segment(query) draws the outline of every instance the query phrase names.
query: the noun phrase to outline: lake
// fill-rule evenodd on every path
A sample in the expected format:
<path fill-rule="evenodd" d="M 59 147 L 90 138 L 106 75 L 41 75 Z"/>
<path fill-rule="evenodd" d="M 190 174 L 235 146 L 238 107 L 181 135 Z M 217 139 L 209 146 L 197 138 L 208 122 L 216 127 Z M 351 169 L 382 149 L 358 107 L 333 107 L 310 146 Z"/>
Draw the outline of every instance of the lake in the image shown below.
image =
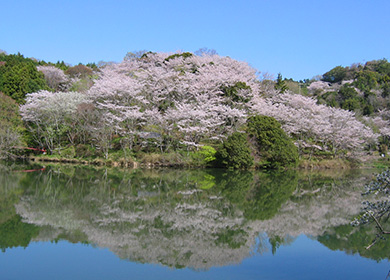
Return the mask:
<path fill-rule="evenodd" d="M 388 240 L 382 240 L 369 249 L 364 248 L 377 236 L 374 225 L 354 227 L 349 224 L 361 212 L 363 187 L 373 178 L 374 170 L 331 170 L 319 172 L 286 171 L 282 172 L 267 172 L 231 171 L 210 169 L 190 170 L 164 169 L 155 170 L 145 169 L 123 170 L 70 165 L 52 165 L 2 164 L 0 168 L 0 260 L 1 279 L 238 279 L 386 279 L 390 269 L 389 257 L 390 247 Z"/>

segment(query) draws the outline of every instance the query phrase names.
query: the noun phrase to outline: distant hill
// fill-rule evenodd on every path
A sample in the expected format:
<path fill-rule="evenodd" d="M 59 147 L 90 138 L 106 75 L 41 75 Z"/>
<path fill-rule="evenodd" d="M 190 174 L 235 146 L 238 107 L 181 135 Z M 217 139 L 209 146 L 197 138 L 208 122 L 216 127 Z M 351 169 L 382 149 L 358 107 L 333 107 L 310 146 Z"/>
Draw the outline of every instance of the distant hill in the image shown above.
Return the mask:
<path fill-rule="evenodd" d="M 338 66 L 323 74 L 321 80 L 311 82 L 307 87 L 308 95 L 316 97 L 319 103 L 356 112 L 363 115 L 370 115 L 381 110 L 390 108 L 390 63 L 385 59 L 369 61 L 365 64 L 354 64 L 349 67 Z"/>

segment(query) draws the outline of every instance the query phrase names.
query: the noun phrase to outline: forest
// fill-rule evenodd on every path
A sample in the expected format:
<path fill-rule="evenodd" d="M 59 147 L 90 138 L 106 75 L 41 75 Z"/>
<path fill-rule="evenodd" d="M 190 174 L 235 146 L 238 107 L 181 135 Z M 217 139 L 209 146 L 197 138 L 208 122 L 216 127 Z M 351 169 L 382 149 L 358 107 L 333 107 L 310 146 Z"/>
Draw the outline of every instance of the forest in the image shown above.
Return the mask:
<path fill-rule="evenodd" d="M 17 54 L 0 53 L 0 158 L 16 158 L 44 152 L 46 158 L 86 161 L 98 164 L 117 164 L 125 166 L 144 165 L 202 167 L 211 166 L 233 168 L 281 168 L 303 166 L 326 160 L 345 160 L 356 164 L 363 155 L 386 155 L 389 143 L 390 95 L 390 63 L 385 59 L 370 61 L 364 64 L 354 64 L 348 67 L 338 66 L 319 76 L 301 81 L 285 79 L 279 73 L 276 79 L 267 73 L 261 73 L 247 63 L 220 56 L 215 51 L 203 50 L 198 52 L 158 53 L 143 51 L 127 53 L 122 62 L 103 62 L 72 66 L 62 61 L 51 63 Z"/>

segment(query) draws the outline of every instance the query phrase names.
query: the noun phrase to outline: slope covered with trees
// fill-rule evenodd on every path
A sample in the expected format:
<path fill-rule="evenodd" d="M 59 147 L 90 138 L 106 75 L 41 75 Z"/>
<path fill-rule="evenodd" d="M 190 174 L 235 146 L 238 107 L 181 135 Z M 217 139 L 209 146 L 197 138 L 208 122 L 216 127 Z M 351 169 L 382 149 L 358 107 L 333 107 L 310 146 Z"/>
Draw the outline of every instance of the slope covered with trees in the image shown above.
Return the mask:
<path fill-rule="evenodd" d="M 390 63 L 385 59 L 366 62 L 365 64 L 354 64 L 348 67 L 338 66 L 323 74 L 320 81 L 312 82 L 309 87 L 309 93 L 316 96 L 320 102 L 329 105 L 333 107 L 337 107 L 356 112 L 356 113 L 366 115 L 371 115 L 381 110 L 388 109 L 390 102 Z"/>
<path fill-rule="evenodd" d="M 31 135 L 29 144 L 47 149 L 49 153 L 69 157 L 101 157 L 115 160 L 122 158 L 140 161 L 148 157 L 147 161 L 161 163 L 165 161 L 198 165 L 213 164 L 213 159 L 220 163 L 236 162 L 229 154 L 223 158 L 214 158 L 222 155 L 231 135 L 236 133 L 245 135 L 233 141 L 246 141 L 252 161 L 246 159 L 242 166 L 276 167 L 296 164 L 298 158 L 319 154 L 330 156 L 352 155 L 369 148 L 375 148 L 379 136 L 386 137 L 388 122 L 384 116 L 362 119 L 358 113 L 341 106 L 329 106 L 318 101 L 317 96 L 306 96 L 294 92 L 288 89 L 292 82 L 285 79 L 279 74 L 277 81 L 259 78 L 258 72 L 247 64 L 227 57 L 222 57 L 213 52 L 185 53 L 155 53 L 143 51 L 127 55 L 121 63 L 101 63 L 99 68 L 95 65 L 70 67 L 60 63 L 54 64 L 39 62 L 35 66 L 46 87 L 29 92 L 21 103 L 20 113 Z M 267 122 L 274 123 L 275 130 L 281 128 L 286 135 L 278 139 L 286 149 L 277 148 L 274 144 L 264 145 L 268 141 L 259 127 Z M 262 120 L 255 128 L 248 119 Z M 313 93 L 314 82 L 307 89 Z M 292 152 L 297 147 L 296 155 Z"/>

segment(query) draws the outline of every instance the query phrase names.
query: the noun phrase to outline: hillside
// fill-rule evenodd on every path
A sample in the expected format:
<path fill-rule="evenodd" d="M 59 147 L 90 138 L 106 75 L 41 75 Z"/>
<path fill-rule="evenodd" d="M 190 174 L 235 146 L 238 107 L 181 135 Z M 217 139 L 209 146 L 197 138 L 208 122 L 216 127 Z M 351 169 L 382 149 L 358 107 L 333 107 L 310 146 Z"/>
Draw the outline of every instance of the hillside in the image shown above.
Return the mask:
<path fill-rule="evenodd" d="M 320 102 L 330 106 L 342 108 L 347 110 L 354 111 L 359 114 L 368 116 L 388 108 L 390 104 L 390 63 L 385 59 L 370 61 L 363 65 L 359 64 L 355 64 L 349 67 L 338 66 L 323 74 L 321 80 L 311 83 L 307 90 L 309 94 L 316 97 Z"/>
<path fill-rule="evenodd" d="M 317 156 L 328 158 L 352 156 L 365 150 L 376 149 L 378 141 L 382 144 L 389 133 L 387 120 L 381 109 L 386 107 L 384 103 L 362 119 L 360 113 L 341 102 L 339 97 L 335 98 L 338 104 L 326 102 L 326 95 L 338 89 L 336 96 L 343 94 L 343 88 L 354 89 L 359 97 L 362 89 L 367 90 L 361 77 L 368 71 L 379 72 L 376 85 L 369 87 L 372 93 L 383 98 L 384 84 L 387 61 L 369 64 L 354 72 L 348 67 L 341 79 L 334 69 L 323 75 L 323 81 L 312 81 L 298 87 L 298 94 L 287 88 L 297 82 L 281 79 L 281 74 L 276 81 L 258 78 L 257 71 L 244 62 L 213 54 L 174 53 L 174 54 L 143 52 L 126 58 L 120 63 L 107 63 L 100 66 L 90 65 L 67 66 L 63 63 L 55 64 L 36 62 L 36 70 L 45 83 L 40 90 L 27 93 L 25 99 L 19 100 L 21 116 L 29 133 L 25 139 L 28 145 L 47 149 L 49 153 L 63 157 L 91 158 L 102 157 L 106 159 L 158 163 L 201 165 L 219 164 L 227 166 L 236 160 L 243 160 L 243 151 L 229 150 L 227 158 L 221 158 L 221 151 L 225 151 L 231 141 L 243 141 L 243 145 L 249 147 L 249 157 L 254 158 L 253 167 L 281 166 L 287 155 L 295 157 L 278 139 L 284 139 L 283 132 L 297 149 L 297 156 L 301 159 Z M 273 125 L 265 127 L 274 133 L 279 125 L 283 130 L 277 134 L 259 133 L 248 128 L 248 119 L 261 115 L 275 119 L 276 123 L 263 119 Z M 296 160 L 288 159 L 289 164 L 296 164 Z M 253 166 L 245 160 L 246 168 Z M 4 94 L 13 97 L 12 91 Z M 246 137 L 237 137 L 237 133 Z M 231 147 L 240 147 L 239 143 Z"/>

